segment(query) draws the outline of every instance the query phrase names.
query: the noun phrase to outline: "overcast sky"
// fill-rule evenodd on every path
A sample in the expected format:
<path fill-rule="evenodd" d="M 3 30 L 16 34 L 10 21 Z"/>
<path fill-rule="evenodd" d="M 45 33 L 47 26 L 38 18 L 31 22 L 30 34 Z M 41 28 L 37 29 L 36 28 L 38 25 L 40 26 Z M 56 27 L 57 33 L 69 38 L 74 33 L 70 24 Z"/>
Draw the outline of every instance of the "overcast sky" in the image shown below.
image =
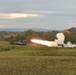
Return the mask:
<path fill-rule="evenodd" d="M 66 29 L 72 27 L 76 27 L 76 0 L 0 0 L 0 28 L 41 28 L 52 29 L 61 30 Z"/>

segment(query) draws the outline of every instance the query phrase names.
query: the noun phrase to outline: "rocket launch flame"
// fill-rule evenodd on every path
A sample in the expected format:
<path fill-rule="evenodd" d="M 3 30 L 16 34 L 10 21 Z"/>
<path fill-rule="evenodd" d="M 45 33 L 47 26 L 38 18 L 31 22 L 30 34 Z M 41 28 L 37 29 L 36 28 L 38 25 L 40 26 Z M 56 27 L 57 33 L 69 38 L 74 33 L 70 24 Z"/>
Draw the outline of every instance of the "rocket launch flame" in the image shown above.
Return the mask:
<path fill-rule="evenodd" d="M 45 45 L 49 47 L 58 47 L 59 43 L 60 45 L 64 45 L 64 47 L 76 47 L 76 45 L 75 44 L 71 44 L 71 43 L 64 44 L 65 37 L 63 33 L 59 33 L 55 36 L 58 38 L 53 41 L 41 40 L 35 39 L 31 39 L 32 42 L 37 43 L 43 45 Z"/>
<path fill-rule="evenodd" d="M 47 47 L 56 46 L 54 42 L 52 41 L 42 40 L 32 39 L 31 41 L 39 44 L 49 46 Z"/>
<path fill-rule="evenodd" d="M 58 38 L 54 40 L 56 41 L 52 41 L 42 40 L 32 39 L 31 41 L 35 43 L 42 44 L 40 45 L 45 45 L 49 47 L 57 47 L 59 43 L 60 44 L 63 44 L 64 43 L 65 35 L 64 37 L 63 33 L 59 33 L 55 36 Z"/>

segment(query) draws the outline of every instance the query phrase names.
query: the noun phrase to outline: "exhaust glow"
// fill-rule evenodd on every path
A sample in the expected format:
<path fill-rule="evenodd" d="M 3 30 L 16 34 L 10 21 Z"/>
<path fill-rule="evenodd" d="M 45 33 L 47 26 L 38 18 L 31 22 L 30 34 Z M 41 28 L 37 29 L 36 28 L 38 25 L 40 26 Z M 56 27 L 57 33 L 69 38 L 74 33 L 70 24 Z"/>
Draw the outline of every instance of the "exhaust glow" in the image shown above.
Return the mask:
<path fill-rule="evenodd" d="M 69 47 L 76 47 L 76 45 L 71 43 L 72 42 L 67 42 L 67 44 L 64 44 L 65 37 L 63 33 L 59 33 L 55 36 L 58 38 L 53 41 L 41 40 L 35 39 L 31 39 L 32 42 L 37 43 L 43 45 L 45 45 L 49 47 L 59 47 L 60 44 L 60 46 Z"/>
<path fill-rule="evenodd" d="M 40 45 L 45 45 L 49 47 L 54 46 L 56 46 L 54 42 L 52 41 L 42 40 L 32 39 L 31 41 L 35 43 L 42 44 Z"/>
<path fill-rule="evenodd" d="M 59 43 L 60 44 L 63 44 L 65 37 L 63 34 L 64 33 L 59 33 L 55 36 L 59 39 L 55 39 L 55 41 L 51 41 L 43 40 L 32 39 L 31 41 L 35 43 L 42 44 L 40 45 L 45 45 L 49 47 L 57 47 Z"/>

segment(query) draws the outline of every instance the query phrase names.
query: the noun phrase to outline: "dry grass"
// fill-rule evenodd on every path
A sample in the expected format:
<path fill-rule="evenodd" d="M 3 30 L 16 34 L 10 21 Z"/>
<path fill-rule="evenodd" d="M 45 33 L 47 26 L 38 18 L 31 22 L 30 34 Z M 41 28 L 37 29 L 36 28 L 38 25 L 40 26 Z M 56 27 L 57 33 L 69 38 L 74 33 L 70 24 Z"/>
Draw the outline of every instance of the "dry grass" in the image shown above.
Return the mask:
<path fill-rule="evenodd" d="M 0 52 L 1 50 L 0 55 L 0 75 L 76 75 L 76 48 L 50 48 L 42 46 L 29 46 L 31 45 L 23 46 L 11 46 L 7 45 L 7 46 L 4 45 L 0 47 Z"/>
<path fill-rule="evenodd" d="M 0 75 L 75 75 L 76 73 L 76 57 L 64 57 L 62 56 L 63 57 L 56 56 L 58 57 L 54 56 L 43 56 L 45 57 L 41 56 L 25 56 L 23 57 L 0 57 Z"/>

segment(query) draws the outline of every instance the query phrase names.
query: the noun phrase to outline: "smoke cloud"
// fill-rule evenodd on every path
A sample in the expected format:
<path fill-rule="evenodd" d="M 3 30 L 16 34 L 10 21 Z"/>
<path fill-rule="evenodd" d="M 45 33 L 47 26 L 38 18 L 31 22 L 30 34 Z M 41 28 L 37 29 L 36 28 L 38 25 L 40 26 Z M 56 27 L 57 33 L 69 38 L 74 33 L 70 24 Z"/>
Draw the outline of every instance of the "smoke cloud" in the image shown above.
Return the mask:
<path fill-rule="evenodd" d="M 64 43 L 65 39 L 65 35 L 63 33 L 59 33 L 55 36 L 58 38 L 53 41 L 42 40 L 34 39 L 31 40 L 32 42 L 37 43 L 43 45 L 47 45 L 49 47 L 63 47 L 61 46 L 68 47 L 76 47 L 76 45 L 71 43 L 72 42 L 67 42 L 67 44 Z"/>
<path fill-rule="evenodd" d="M 69 40 L 69 42 L 66 43 L 68 44 L 64 44 L 64 47 L 76 47 L 76 44 L 72 44 Z"/>

